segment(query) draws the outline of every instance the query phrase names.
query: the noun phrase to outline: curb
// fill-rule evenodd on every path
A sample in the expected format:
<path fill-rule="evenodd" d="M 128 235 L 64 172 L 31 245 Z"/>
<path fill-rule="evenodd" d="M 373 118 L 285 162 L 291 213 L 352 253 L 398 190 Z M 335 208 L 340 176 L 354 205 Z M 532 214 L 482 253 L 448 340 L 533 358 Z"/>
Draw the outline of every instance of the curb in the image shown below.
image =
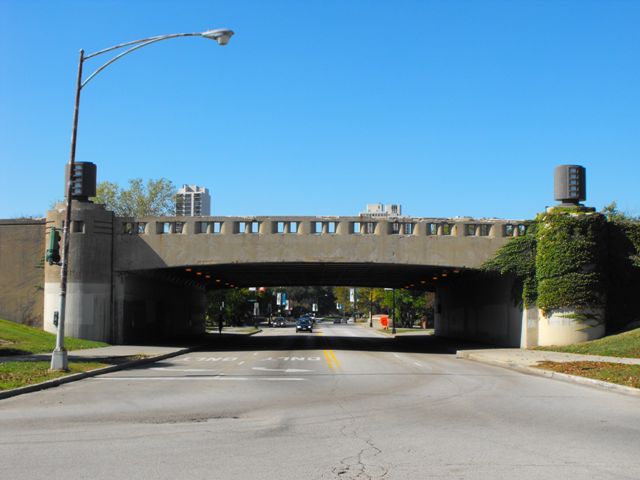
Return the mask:
<path fill-rule="evenodd" d="M 588 386 L 602 390 L 619 393 L 636 397 L 640 397 L 640 389 L 594 379 L 541 369 L 533 367 L 520 365 L 515 363 L 488 359 L 482 357 L 466 351 L 456 351 L 456 358 L 464 359 L 517 371 L 521 373 L 538 376 L 542 376 L 548 378 L 566 382 Z"/>
<path fill-rule="evenodd" d="M 20 395 L 54 387 L 64 384 L 128 368 L 149 363 L 152 363 L 194 351 L 202 347 L 201 345 L 196 347 L 189 347 L 172 352 L 132 361 L 88 371 L 65 376 L 36 384 L 8 390 L 0 391 L 0 400 Z"/>

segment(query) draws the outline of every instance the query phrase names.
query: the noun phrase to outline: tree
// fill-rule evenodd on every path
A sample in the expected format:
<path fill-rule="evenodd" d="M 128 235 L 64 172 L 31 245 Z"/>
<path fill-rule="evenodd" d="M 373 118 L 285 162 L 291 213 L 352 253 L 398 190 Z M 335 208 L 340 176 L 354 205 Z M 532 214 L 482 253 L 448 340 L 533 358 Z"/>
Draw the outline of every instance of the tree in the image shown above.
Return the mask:
<path fill-rule="evenodd" d="M 253 305 L 249 300 L 255 295 L 247 289 L 237 289 L 213 290 L 209 290 L 206 296 L 208 301 L 205 320 L 207 327 L 212 328 L 216 325 L 220 314 L 226 325 L 240 325 L 251 319 Z"/>
<path fill-rule="evenodd" d="M 114 211 L 115 215 L 123 217 L 154 216 L 174 215 L 175 186 L 170 180 L 163 178 L 156 180 L 150 179 L 144 184 L 142 178 L 130 179 L 127 188 L 123 188 L 115 183 L 106 181 L 98 183 L 95 197 L 91 199 L 94 203 L 104 204 L 107 209 Z"/>
<path fill-rule="evenodd" d="M 618 209 L 617 202 L 614 201 L 602 208 L 602 213 L 606 216 L 608 221 L 626 222 L 633 221 L 638 219 Z"/>

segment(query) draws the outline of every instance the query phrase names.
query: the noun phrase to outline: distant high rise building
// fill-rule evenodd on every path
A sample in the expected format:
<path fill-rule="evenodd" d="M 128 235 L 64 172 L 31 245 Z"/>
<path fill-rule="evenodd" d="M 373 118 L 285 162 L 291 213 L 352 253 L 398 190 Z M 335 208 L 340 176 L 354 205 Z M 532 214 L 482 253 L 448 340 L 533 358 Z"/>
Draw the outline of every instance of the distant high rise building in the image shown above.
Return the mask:
<path fill-rule="evenodd" d="M 384 205 L 380 203 L 375 204 L 366 204 L 366 211 L 360 213 L 360 216 L 369 217 L 395 217 L 402 216 L 401 205 L 397 204 L 390 204 Z"/>
<path fill-rule="evenodd" d="M 178 191 L 176 195 L 176 216 L 210 216 L 211 198 L 208 189 L 194 185 L 188 185 L 184 184 Z"/>

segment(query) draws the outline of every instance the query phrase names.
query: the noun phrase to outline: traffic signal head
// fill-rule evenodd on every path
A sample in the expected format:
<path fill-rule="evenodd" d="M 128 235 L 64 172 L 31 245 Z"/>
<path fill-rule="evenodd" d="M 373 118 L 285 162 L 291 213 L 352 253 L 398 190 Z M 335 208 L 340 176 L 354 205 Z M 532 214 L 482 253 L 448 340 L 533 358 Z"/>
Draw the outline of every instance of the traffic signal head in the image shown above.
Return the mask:
<path fill-rule="evenodd" d="M 45 259 L 50 265 L 59 263 L 61 258 L 60 255 L 60 231 L 54 227 L 51 227 L 49 236 L 48 247 L 45 254 Z"/>

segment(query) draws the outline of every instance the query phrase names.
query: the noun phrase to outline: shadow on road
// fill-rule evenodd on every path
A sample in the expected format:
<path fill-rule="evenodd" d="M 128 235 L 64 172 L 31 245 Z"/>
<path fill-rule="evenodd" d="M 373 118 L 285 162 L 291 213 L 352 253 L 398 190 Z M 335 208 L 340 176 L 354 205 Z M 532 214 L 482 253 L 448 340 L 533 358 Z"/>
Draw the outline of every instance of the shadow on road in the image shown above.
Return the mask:
<path fill-rule="evenodd" d="M 390 352 L 455 354 L 457 350 L 470 349 L 495 348 L 495 346 L 442 338 L 429 335 L 418 335 L 383 338 L 357 337 L 301 335 L 294 333 L 274 336 L 208 335 L 200 340 L 201 350 L 214 351 L 281 351 L 304 350 L 323 350 L 327 349 L 340 350 L 382 352 Z"/>

